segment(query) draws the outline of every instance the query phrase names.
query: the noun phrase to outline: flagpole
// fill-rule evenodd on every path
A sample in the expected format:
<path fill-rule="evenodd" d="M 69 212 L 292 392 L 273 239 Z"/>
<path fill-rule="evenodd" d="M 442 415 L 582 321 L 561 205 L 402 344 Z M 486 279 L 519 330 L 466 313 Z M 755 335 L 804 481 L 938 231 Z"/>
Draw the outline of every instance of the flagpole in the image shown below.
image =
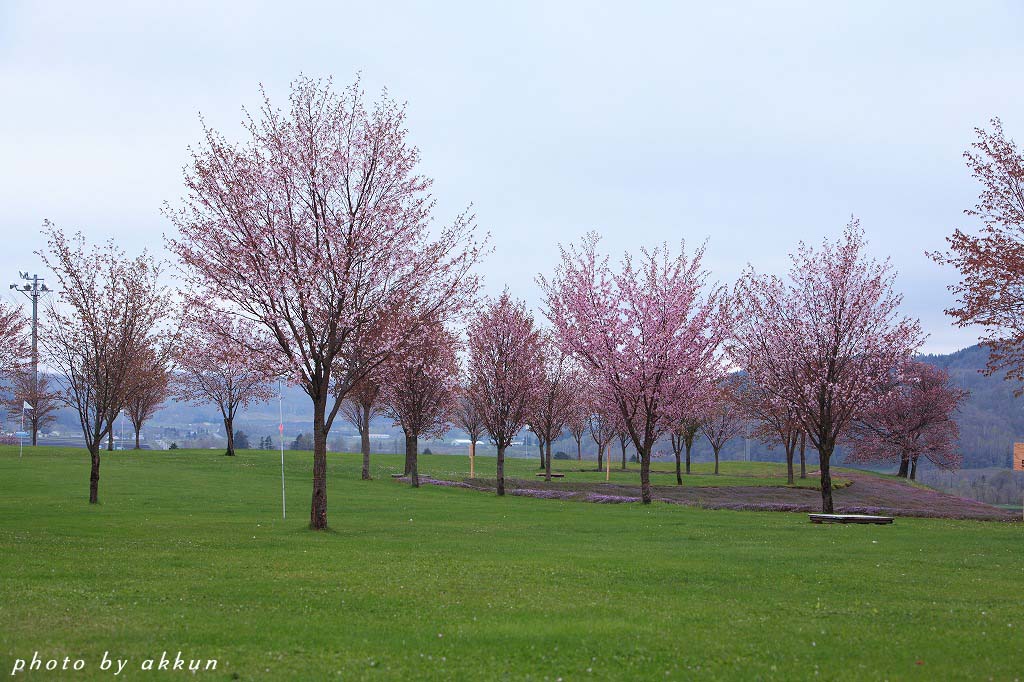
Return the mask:
<path fill-rule="evenodd" d="M 283 435 L 284 428 L 283 423 L 283 406 L 282 383 L 279 378 L 279 434 L 280 444 L 281 466 L 282 509 L 282 518 L 286 520 L 286 503 L 285 480 L 284 440 Z"/>

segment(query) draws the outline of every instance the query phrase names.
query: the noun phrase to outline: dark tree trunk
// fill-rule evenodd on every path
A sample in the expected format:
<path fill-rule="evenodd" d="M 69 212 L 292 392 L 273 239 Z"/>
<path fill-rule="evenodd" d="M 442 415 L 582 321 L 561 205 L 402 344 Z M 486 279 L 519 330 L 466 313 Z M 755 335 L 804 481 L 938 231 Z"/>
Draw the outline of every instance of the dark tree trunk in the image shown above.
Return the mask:
<path fill-rule="evenodd" d="M 713 448 L 714 454 L 714 475 L 719 475 L 719 448 Z"/>
<path fill-rule="evenodd" d="M 625 440 L 620 439 L 621 453 L 621 470 L 627 470 L 626 452 L 628 446 Z"/>
<path fill-rule="evenodd" d="M 113 439 L 113 422 L 111 422 L 111 429 L 108 435 L 108 439 L 107 450 L 112 452 L 114 448 Z"/>
<path fill-rule="evenodd" d="M 796 445 L 796 438 L 792 437 L 790 442 L 786 442 L 787 473 L 787 483 L 790 485 L 794 484 L 794 452 Z"/>
<path fill-rule="evenodd" d="M 100 453 L 99 442 L 90 449 L 91 466 L 90 479 L 90 485 L 89 500 L 90 504 L 98 504 L 98 487 L 100 467 Z"/>
<path fill-rule="evenodd" d="M 683 485 L 681 470 L 681 449 L 675 449 L 674 451 L 675 457 L 677 485 Z"/>
<path fill-rule="evenodd" d="M 801 432 L 800 437 L 800 479 L 807 479 L 806 466 L 805 450 L 806 444 L 806 433 Z"/>
<path fill-rule="evenodd" d="M 544 442 L 539 436 L 537 437 L 538 443 L 539 452 L 540 460 L 540 464 L 539 468 L 543 470 L 545 467 Z"/>
<path fill-rule="evenodd" d="M 504 496 L 505 492 L 504 467 L 505 451 L 505 446 L 498 446 L 497 451 L 497 465 L 496 476 L 497 496 Z"/>
<path fill-rule="evenodd" d="M 361 476 L 362 480 L 371 480 L 370 471 L 370 428 L 369 423 L 370 409 L 364 409 L 360 415 L 361 425 L 360 433 L 361 441 L 362 465 L 362 471 Z"/>
<path fill-rule="evenodd" d="M 233 417 L 225 417 L 223 421 L 225 426 L 227 441 L 227 445 L 225 453 L 226 456 L 235 456 L 234 442 Z"/>
<path fill-rule="evenodd" d="M 640 459 L 641 495 L 643 504 L 651 504 L 650 469 L 650 447 L 646 447 L 641 454 Z"/>
<path fill-rule="evenodd" d="M 691 473 L 691 458 L 692 440 L 685 443 L 685 473 L 690 476 Z"/>
<path fill-rule="evenodd" d="M 328 526 L 327 505 L 326 462 L 326 450 L 327 432 L 325 420 L 326 416 L 326 395 L 314 401 L 313 430 L 313 486 L 311 503 L 310 528 L 314 530 L 325 530 Z"/>
<path fill-rule="evenodd" d="M 918 457 L 914 456 L 912 460 L 911 468 L 909 478 L 911 480 L 916 480 L 916 475 L 918 464 Z"/>
<path fill-rule="evenodd" d="M 32 446 L 37 446 L 37 439 L 39 427 L 38 422 L 38 418 L 33 417 L 30 421 L 30 425 L 32 430 Z"/>
<path fill-rule="evenodd" d="M 902 455 L 899 469 L 897 473 L 897 477 L 907 478 L 908 476 L 910 462 L 908 456 Z"/>
<path fill-rule="evenodd" d="M 597 449 L 597 470 L 601 471 L 603 467 L 604 457 L 604 450 L 599 442 L 598 444 Z"/>
<path fill-rule="evenodd" d="M 421 487 L 418 474 L 418 437 L 415 435 L 406 435 L 406 456 L 409 463 L 409 475 L 411 486 L 415 488 Z"/>
<path fill-rule="evenodd" d="M 819 448 L 820 478 L 821 484 L 822 512 L 830 514 L 834 512 L 830 471 L 830 458 L 832 453 L 831 449 L 827 449 Z"/>
<path fill-rule="evenodd" d="M 545 469 L 545 481 L 550 483 L 551 479 L 551 444 L 548 440 L 545 445 L 545 462 L 546 460 Z"/>
<path fill-rule="evenodd" d="M 582 452 L 581 439 L 577 438 L 579 439 L 576 439 L 577 444 L 578 458 L 578 462 L 582 462 Z"/>

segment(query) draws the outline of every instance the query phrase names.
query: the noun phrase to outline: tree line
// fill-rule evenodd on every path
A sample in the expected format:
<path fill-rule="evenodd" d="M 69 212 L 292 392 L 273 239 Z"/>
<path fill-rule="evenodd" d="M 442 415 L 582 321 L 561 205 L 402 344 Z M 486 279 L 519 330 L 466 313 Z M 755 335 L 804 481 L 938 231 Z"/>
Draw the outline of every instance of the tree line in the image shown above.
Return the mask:
<path fill-rule="evenodd" d="M 784 448 L 791 483 L 798 452 L 801 476 L 807 476 L 805 450 L 816 452 L 823 511 L 833 511 L 830 462 L 838 444 L 848 445 L 857 461 L 898 463 L 900 475 L 914 477 L 921 456 L 947 469 L 958 465 L 956 411 L 965 394 L 951 385 L 945 371 L 912 360 L 925 337 L 917 320 L 902 314 L 890 263 L 870 258 L 863 230 L 853 218 L 838 239 L 796 246 L 785 275 L 763 274 L 750 265 L 732 287 L 714 283 L 704 265 L 705 247 L 663 245 L 612 258 L 595 232 L 561 248 L 558 266 L 537 278 L 542 298 L 542 322 L 508 293 L 482 297 L 477 269 L 490 246 L 467 209 L 446 226 L 433 226 L 432 181 L 419 172 L 420 151 L 407 140 L 405 108 L 386 96 L 369 106 L 358 82 L 339 90 L 328 81 L 300 78 L 293 83 L 287 109 L 275 108 L 265 94 L 259 114 L 246 118 L 244 142 L 230 141 L 208 126 L 184 173 L 184 195 L 163 211 L 177 231 L 166 242 L 172 265 L 146 253 L 130 258 L 110 241 L 95 245 L 46 221 L 47 247 L 38 253 L 59 284 L 44 316 L 44 356 L 59 385 L 32 383 L 34 405 L 44 405 L 40 390 L 77 413 L 90 455 L 90 502 L 97 502 L 102 443 L 111 444 L 114 419 L 123 409 L 138 432 L 166 397 L 217 405 L 224 423 L 228 456 L 235 451 L 233 419 L 249 403 L 269 400 L 277 380 L 301 387 L 312 405 L 310 528 L 328 527 L 326 439 L 339 415 L 361 433 L 362 478 L 370 478 L 369 423 L 378 414 L 390 417 L 406 434 L 405 476 L 419 486 L 418 441 L 457 425 L 470 436 L 471 476 L 475 476 L 475 443 L 487 437 L 497 449 L 496 493 L 505 494 L 504 452 L 525 427 L 537 435 L 545 478 L 551 479 L 551 443 L 568 431 L 581 459 L 583 438 L 594 439 L 600 467 L 617 439 L 623 454 L 632 443 L 640 465 L 641 500 L 651 502 L 650 465 L 654 444 L 667 439 L 675 456 L 677 484 L 689 473 L 694 438 L 706 437 L 717 461 L 722 447 L 752 424 L 755 437 Z M 948 254 L 931 254 L 965 273 L 957 289 L 964 307 L 949 312 L 962 324 L 979 323 L 1015 329 L 1018 321 L 1001 286 L 1015 295 L 1024 251 L 1008 266 L 1006 250 L 1024 214 L 1019 183 L 1024 161 L 996 124 L 995 133 L 982 132 L 968 163 L 987 188 L 976 212 L 988 225 L 981 239 L 956 232 Z M 25 321 L 19 310 L 0 307 L 0 359 L 16 383 L 24 372 Z M 1019 368 L 1018 338 L 991 337 L 994 370 Z M 171 265 L 184 286 L 173 289 L 162 282 Z"/>

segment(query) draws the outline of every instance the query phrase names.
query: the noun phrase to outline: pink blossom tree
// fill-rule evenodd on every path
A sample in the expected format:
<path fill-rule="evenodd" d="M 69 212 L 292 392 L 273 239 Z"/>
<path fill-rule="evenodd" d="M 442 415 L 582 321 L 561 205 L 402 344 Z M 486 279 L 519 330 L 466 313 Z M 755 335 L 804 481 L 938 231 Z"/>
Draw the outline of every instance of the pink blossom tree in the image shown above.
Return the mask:
<path fill-rule="evenodd" d="M 683 485 L 682 472 L 682 454 L 685 449 L 685 473 L 689 475 L 691 471 L 691 453 L 694 442 L 703 422 L 702 418 L 693 414 L 685 414 L 678 417 L 669 428 L 670 444 L 675 458 L 677 485 Z"/>
<path fill-rule="evenodd" d="M 719 475 L 719 468 L 720 452 L 726 443 L 743 433 L 747 422 L 744 414 L 735 401 L 734 388 L 730 382 L 726 382 L 719 389 L 715 397 L 706 408 L 700 429 L 707 439 L 712 448 L 714 456 L 714 475 Z"/>
<path fill-rule="evenodd" d="M 146 350 L 135 363 L 132 372 L 132 390 L 123 407 L 124 411 L 133 427 L 135 438 L 134 449 L 141 449 L 141 430 L 145 422 L 149 421 L 162 406 L 170 394 L 170 372 L 166 355 L 152 348 Z"/>
<path fill-rule="evenodd" d="M 582 442 L 588 430 L 589 412 L 586 399 L 583 394 L 584 386 L 578 382 L 567 417 L 565 428 L 570 434 L 574 440 L 577 446 L 577 461 L 582 463 Z"/>
<path fill-rule="evenodd" d="M 215 405 L 221 415 L 227 441 L 225 455 L 234 456 L 234 420 L 240 411 L 252 404 L 266 402 L 274 397 L 272 372 L 263 362 L 265 356 L 250 351 L 259 341 L 252 323 L 243 319 L 223 317 L 199 310 L 185 323 L 175 358 L 177 372 L 171 389 L 175 399 L 199 405 Z"/>
<path fill-rule="evenodd" d="M 371 480 L 370 467 L 370 423 L 375 416 L 383 413 L 384 409 L 380 402 L 380 385 L 374 376 L 376 372 L 363 376 L 352 388 L 342 405 L 341 414 L 356 429 L 360 436 L 360 447 L 362 458 L 362 469 L 361 476 L 362 480 Z"/>
<path fill-rule="evenodd" d="M 25 332 L 26 330 L 27 320 L 19 307 L 0 302 L 0 377 L 9 378 L 22 371 L 29 352 L 29 347 Z"/>
<path fill-rule="evenodd" d="M 440 437 L 446 432 L 457 408 L 459 369 L 457 354 L 460 344 L 456 336 L 436 318 L 421 324 L 411 342 L 391 358 L 384 368 L 381 389 L 381 401 L 385 411 L 404 431 L 406 446 L 406 472 L 413 487 L 419 487 L 418 462 L 418 439 L 425 435 Z"/>
<path fill-rule="evenodd" d="M 603 460 L 605 456 L 611 457 L 607 451 L 610 445 L 620 431 L 617 406 L 600 405 L 592 403 L 590 409 L 591 413 L 588 420 L 588 428 L 597 448 L 597 471 L 601 470 L 603 466 Z"/>
<path fill-rule="evenodd" d="M 830 460 L 838 441 L 891 383 L 891 371 L 902 364 L 923 341 L 918 321 L 899 315 L 901 297 L 892 290 L 894 274 L 887 260 L 880 263 L 868 257 L 863 232 L 854 219 L 837 242 L 824 241 L 819 250 L 801 244 L 792 258 L 788 280 L 758 274 L 749 267 L 736 286 L 735 303 L 737 307 L 730 351 L 734 362 L 745 370 L 749 379 L 774 398 L 792 406 L 803 431 L 819 456 L 823 512 L 833 512 Z"/>
<path fill-rule="evenodd" d="M 887 391 L 854 422 L 849 438 L 852 461 L 869 462 L 899 461 L 898 476 L 915 480 L 918 461 L 922 455 L 940 468 L 953 469 L 959 466 L 961 459 L 958 448 L 959 430 L 953 415 L 969 392 L 951 384 L 947 373 L 940 368 L 918 361 L 907 361 L 893 377 L 897 384 L 895 389 Z"/>
<path fill-rule="evenodd" d="M 575 358 L 592 377 L 601 402 L 615 405 L 627 434 L 637 450 L 641 465 L 641 496 L 645 505 L 651 502 L 650 465 L 652 447 L 670 426 L 669 405 L 694 367 L 705 366 L 718 349 L 724 333 L 720 291 L 709 287 L 702 265 L 703 247 L 688 259 L 683 248 L 675 255 L 666 246 L 650 251 L 644 250 L 638 265 L 627 253 L 617 270 L 613 270 L 607 257 L 597 254 L 598 236 L 591 232 L 580 245 L 561 249 L 562 261 L 551 278 L 537 278 L 544 292 L 545 312 L 563 349 Z"/>
<path fill-rule="evenodd" d="M 170 293 L 160 282 L 161 264 L 145 253 L 130 259 L 110 241 L 101 246 L 88 246 L 80 233 L 69 238 L 55 225 L 46 221 L 43 230 L 48 238 L 48 249 L 38 253 L 46 265 L 56 276 L 58 284 L 56 296 L 48 301 L 43 334 L 43 355 L 48 366 L 56 372 L 64 402 L 76 412 L 91 459 L 89 503 L 98 503 L 98 486 L 100 475 L 100 452 L 102 441 L 111 432 L 115 415 L 130 401 L 137 386 L 132 375 L 139 361 L 155 346 L 166 347 L 165 323 L 172 306 Z"/>
<path fill-rule="evenodd" d="M 468 435 L 469 443 L 470 479 L 475 478 L 475 467 L 476 445 L 484 435 L 486 431 L 484 420 L 476 402 L 472 398 L 471 392 L 467 387 L 469 382 L 464 382 L 460 389 L 456 408 L 453 418 L 453 422 Z"/>
<path fill-rule="evenodd" d="M 187 194 L 180 209 L 166 211 L 180 233 L 168 246 L 181 259 L 194 303 L 216 314 L 250 320 L 259 328 L 261 363 L 276 368 L 307 393 L 312 403 L 313 444 L 310 528 L 327 528 L 327 436 L 349 391 L 361 379 L 407 345 L 425 319 L 447 319 L 467 307 L 478 286 L 470 271 L 480 256 L 472 216 L 460 215 L 449 228 L 430 229 L 434 202 L 429 193 L 431 181 L 418 173 L 419 151 L 407 141 L 404 109 L 385 94 L 370 110 L 358 83 L 338 92 L 327 83 L 300 77 L 292 86 L 288 112 L 275 108 L 266 96 L 258 118 L 246 117 L 247 144 L 233 145 L 209 127 L 185 175 Z M 403 327 L 386 322 L 398 310 L 409 323 Z"/>
<path fill-rule="evenodd" d="M 542 444 L 545 475 L 545 481 L 551 481 L 551 444 L 560 436 L 568 421 L 579 389 L 578 382 L 578 374 L 571 358 L 566 356 L 549 336 L 545 336 L 542 345 L 540 362 L 541 382 L 537 397 L 530 409 L 528 422 Z"/>
<path fill-rule="evenodd" d="M 537 399 L 542 380 L 541 354 L 542 340 L 533 318 L 522 302 L 514 301 L 506 290 L 500 297 L 487 303 L 470 325 L 469 334 L 468 386 L 469 396 L 475 403 L 489 435 L 497 450 L 496 486 L 499 497 L 505 493 L 504 463 L 505 451 L 515 437 L 526 425 L 527 417 Z"/>
<path fill-rule="evenodd" d="M 745 380 L 737 383 L 735 399 L 739 407 L 748 419 L 756 424 L 753 434 L 758 440 L 771 445 L 779 444 L 783 447 L 787 465 L 787 483 L 794 484 L 794 457 L 802 432 L 794 405 L 771 394 L 754 382 Z"/>

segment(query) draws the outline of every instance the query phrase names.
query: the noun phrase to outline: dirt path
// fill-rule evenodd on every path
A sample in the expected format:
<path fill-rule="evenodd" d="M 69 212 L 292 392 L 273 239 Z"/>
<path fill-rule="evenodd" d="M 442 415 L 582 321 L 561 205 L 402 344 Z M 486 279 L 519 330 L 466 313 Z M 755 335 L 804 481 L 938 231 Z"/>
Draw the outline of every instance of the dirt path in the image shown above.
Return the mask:
<path fill-rule="evenodd" d="M 900 516 L 1010 521 L 1017 518 L 1016 514 L 979 502 L 900 482 L 850 470 L 834 474 L 852 481 L 852 485 L 832 492 L 836 513 L 858 513 Z M 717 509 L 810 512 L 821 511 L 821 498 L 819 490 L 802 488 L 745 486 L 730 487 L 664 486 L 653 487 L 653 499 L 664 502 Z M 505 482 L 510 494 L 541 498 L 570 499 L 599 503 L 618 503 L 639 501 L 639 486 L 601 483 L 553 482 L 527 481 L 513 479 Z M 458 482 L 422 479 L 424 483 L 493 491 L 493 481 L 482 479 Z"/>

